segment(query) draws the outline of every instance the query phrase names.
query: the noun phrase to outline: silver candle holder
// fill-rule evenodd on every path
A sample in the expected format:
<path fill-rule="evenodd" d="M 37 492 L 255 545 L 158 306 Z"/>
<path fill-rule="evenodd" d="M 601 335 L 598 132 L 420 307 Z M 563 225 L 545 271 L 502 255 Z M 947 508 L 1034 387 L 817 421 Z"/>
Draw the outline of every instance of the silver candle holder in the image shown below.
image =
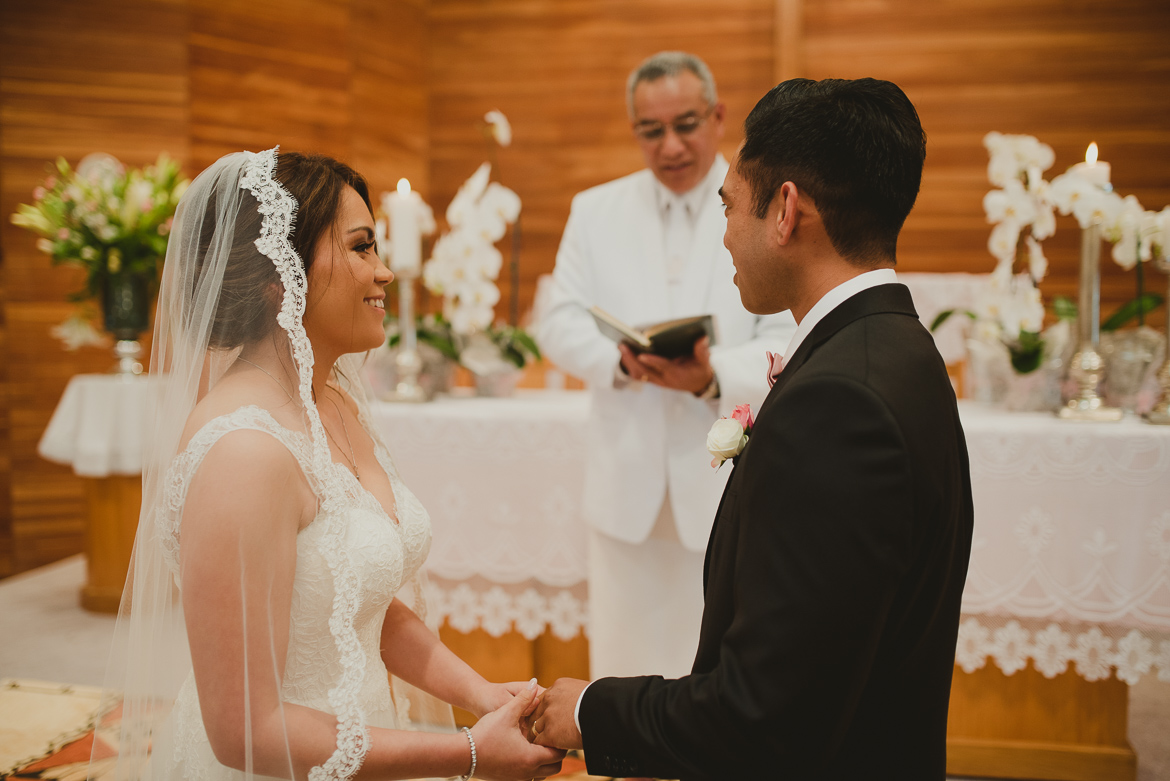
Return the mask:
<path fill-rule="evenodd" d="M 385 399 L 394 402 L 418 403 L 427 401 L 427 395 L 419 383 L 419 377 L 423 367 L 423 363 L 417 348 L 417 335 L 414 311 L 414 284 L 419 275 L 416 269 L 396 271 L 399 291 L 399 311 L 398 321 L 400 332 L 399 348 L 395 360 L 397 383 L 394 392 Z"/>
<path fill-rule="evenodd" d="M 1166 357 L 1156 376 L 1161 392 L 1159 400 L 1154 407 L 1145 417 L 1147 422 L 1158 425 L 1170 425 L 1170 253 L 1157 261 L 1155 265 L 1161 271 L 1167 274 L 1167 293 L 1165 301 L 1167 307 L 1166 334 Z"/>
<path fill-rule="evenodd" d="M 1060 418 L 1070 420 L 1108 422 L 1122 420 L 1122 409 L 1107 406 L 1097 391 L 1104 376 L 1105 361 L 1098 350 L 1100 331 L 1100 282 L 1099 269 L 1101 240 L 1099 224 L 1095 221 L 1083 229 L 1079 290 L 1078 317 L 1078 349 L 1070 363 L 1070 377 L 1076 382 L 1077 392 L 1058 413 Z"/>

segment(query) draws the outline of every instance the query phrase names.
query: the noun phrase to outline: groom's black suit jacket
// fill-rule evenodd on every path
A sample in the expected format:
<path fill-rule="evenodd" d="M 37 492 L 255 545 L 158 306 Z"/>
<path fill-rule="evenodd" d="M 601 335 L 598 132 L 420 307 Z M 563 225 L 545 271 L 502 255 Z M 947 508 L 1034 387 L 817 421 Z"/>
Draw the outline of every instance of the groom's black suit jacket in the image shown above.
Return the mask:
<path fill-rule="evenodd" d="M 584 692 L 579 715 L 590 774 L 698 779 L 944 779 L 947 712 L 961 600 L 972 535 L 972 502 L 967 452 L 951 384 L 932 339 L 917 318 L 908 290 L 898 283 L 863 290 L 830 312 L 801 344 L 763 404 L 726 487 L 707 548 L 703 625 L 692 674 L 674 681 L 655 677 L 598 679 Z"/>

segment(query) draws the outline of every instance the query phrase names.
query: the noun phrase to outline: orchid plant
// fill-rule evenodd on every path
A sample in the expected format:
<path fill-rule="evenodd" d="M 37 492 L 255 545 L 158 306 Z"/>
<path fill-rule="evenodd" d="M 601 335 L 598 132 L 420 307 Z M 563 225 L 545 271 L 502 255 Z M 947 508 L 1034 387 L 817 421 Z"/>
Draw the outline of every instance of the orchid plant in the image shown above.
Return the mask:
<path fill-rule="evenodd" d="M 966 313 L 975 321 L 975 339 L 987 343 L 1003 343 L 1010 351 L 1012 368 L 1021 375 L 1039 368 L 1045 354 L 1058 354 L 1069 339 L 1068 322 L 1076 317 L 1076 304 L 1061 297 L 1053 302 L 1059 323 L 1047 332 L 1042 331 L 1045 309 L 1038 287 L 1047 272 L 1048 263 L 1040 243 L 1055 234 L 1055 213 L 1074 216 L 1083 229 L 1097 223 L 1105 239 L 1113 243 L 1112 258 L 1125 269 L 1137 267 L 1138 297 L 1101 324 L 1103 330 L 1116 329 L 1135 316 L 1144 323 L 1144 313 L 1161 304 L 1162 297 L 1142 291 L 1142 264 L 1153 257 L 1156 249 L 1165 252 L 1170 245 L 1170 207 L 1160 212 L 1145 211 L 1133 195 L 1124 198 L 1087 180 L 1073 168 L 1047 182 L 1042 176 L 1055 160 L 1052 148 L 1032 136 L 989 133 L 983 140 L 989 154 L 988 179 L 997 188 L 985 194 L 983 205 L 988 222 L 993 225 L 987 248 L 998 261 L 987 289 L 978 297 L 975 310 Z M 931 326 L 937 329 L 954 311 L 942 312 Z"/>

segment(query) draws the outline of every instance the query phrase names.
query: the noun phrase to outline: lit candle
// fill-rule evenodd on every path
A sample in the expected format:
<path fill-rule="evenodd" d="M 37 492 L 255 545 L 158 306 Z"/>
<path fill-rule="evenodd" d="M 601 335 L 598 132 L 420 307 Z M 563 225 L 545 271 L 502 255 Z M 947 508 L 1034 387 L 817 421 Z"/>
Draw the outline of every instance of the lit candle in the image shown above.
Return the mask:
<path fill-rule="evenodd" d="M 408 180 L 403 178 L 398 181 L 396 192 L 383 194 L 383 209 L 388 214 L 391 246 L 390 267 L 397 274 L 405 276 L 416 276 L 421 270 L 421 236 L 433 232 L 435 228 L 432 210 L 416 192 L 412 191 Z"/>
<path fill-rule="evenodd" d="M 1111 167 L 1109 163 L 1098 160 L 1098 145 L 1093 141 L 1086 150 L 1085 162 L 1076 164 L 1070 169 L 1074 173 L 1098 187 L 1105 189 L 1110 189 Z"/>

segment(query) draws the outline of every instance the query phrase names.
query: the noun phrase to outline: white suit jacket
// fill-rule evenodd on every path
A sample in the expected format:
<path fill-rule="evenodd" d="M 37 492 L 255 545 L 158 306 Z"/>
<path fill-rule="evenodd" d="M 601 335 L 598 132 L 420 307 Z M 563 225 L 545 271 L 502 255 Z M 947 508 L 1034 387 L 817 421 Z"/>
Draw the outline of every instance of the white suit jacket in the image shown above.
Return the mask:
<path fill-rule="evenodd" d="M 767 393 L 765 350 L 782 354 L 796 326 L 790 313 L 758 317 L 742 308 L 731 257 L 723 244 L 725 218 L 717 192 L 729 165 L 720 155 L 710 175 L 717 181 L 698 211 L 684 280 L 669 294 L 662 228 L 651 170 L 643 170 L 585 191 L 575 196 L 558 253 L 548 305 L 535 331 L 542 351 L 561 368 L 585 380 L 592 392 L 583 514 L 593 528 L 618 540 L 639 544 L 649 537 L 669 485 L 671 507 L 680 540 L 690 551 L 704 550 L 730 467 L 713 470 L 705 439 L 711 424 L 738 404 L 751 403 L 756 410 Z M 715 314 L 717 343 L 711 350 L 711 363 L 722 391 L 718 402 L 701 401 L 692 394 L 636 382 L 620 390 L 613 386 L 620 355 L 616 344 L 600 333 L 587 309 L 594 304 L 633 326 L 706 313 Z"/>

